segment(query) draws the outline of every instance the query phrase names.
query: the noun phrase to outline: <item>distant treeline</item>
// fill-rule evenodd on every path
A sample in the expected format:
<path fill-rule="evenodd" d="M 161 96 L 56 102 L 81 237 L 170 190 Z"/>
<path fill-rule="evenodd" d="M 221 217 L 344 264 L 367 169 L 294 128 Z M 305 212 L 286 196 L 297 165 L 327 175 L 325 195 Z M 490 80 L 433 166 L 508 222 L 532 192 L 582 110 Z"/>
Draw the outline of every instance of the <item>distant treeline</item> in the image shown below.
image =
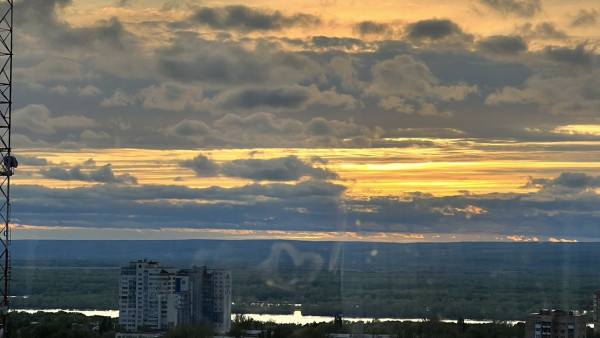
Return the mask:
<path fill-rule="evenodd" d="M 150 250 L 155 253 L 148 258 L 159 260 L 161 264 L 183 267 L 200 265 L 233 269 L 233 313 L 291 313 L 300 306 L 303 314 L 331 316 L 342 314 L 347 317 L 386 318 L 420 318 L 524 320 L 527 314 L 545 308 L 591 310 L 592 291 L 600 288 L 596 267 L 600 265 L 600 255 L 589 254 L 600 250 L 600 243 L 476 243 L 408 244 L 245 241 L 94 241 L 15 241 L 14 247 L 21 246 L 14 252 L 10 294 L 12 308 L 118 309 L 119 267 L 131 260 L 143 259 Z"/>
<path fill-rule="evenodd" d="M 99 316 L 88 316 L 78 313 L 72 313 L 60 312 L 56 313 L 42 312 L 38 312 L 33 314 L 22 312 L 10 312 L 8 316 L 7 327 L 8 338 L 114 338 L 118 328 L 118 319 Z"/>
<path fill-rule="evenodd" d="M 272 322 L 260 322 L 244 316 L 237 316 L 228 335 L 235 338 L 242 337 L 247 331 L 251 330 L 261 338 L 324 338 L 333 333 L 358 333 L 388 335 L 395 338 L 524 338 L 524 323 L 511 324 L 504 322 L 496 322 L 484 324 L 467 324 L 460 320 L 451 323 L 441 322 L 434 318 L 416 322 L 402 321 L 372 321 L 357 323 L 352 323 L 345 321 L 340 317 L 334 318 L 330 321 L 303 325 L 295 324 L 276 324 Z M 113 338 L 119 330 L 117 319 L 113 318 L 97 316 L 86 316 L 82 314 L 61 312 L 55 313 L 40 312 L 32 314 L 21 312 L 10 312 L 8 320 L 8 338 Z M 200 323 L 192 326 L 181 325 L 167 332 L 163 338 L 204 338 L 213 337 L 214 333 L 210 323 Z M 587 338 L 597 338 L 592 329 L 588 327 Z"/>

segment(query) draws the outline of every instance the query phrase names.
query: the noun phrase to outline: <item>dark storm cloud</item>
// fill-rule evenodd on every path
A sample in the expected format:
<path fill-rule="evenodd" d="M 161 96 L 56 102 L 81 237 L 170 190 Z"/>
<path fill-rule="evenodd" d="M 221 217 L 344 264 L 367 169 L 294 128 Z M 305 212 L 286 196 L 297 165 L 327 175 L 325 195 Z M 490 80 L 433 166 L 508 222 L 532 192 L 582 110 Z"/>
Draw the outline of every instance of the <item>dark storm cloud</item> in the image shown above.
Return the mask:
<path fill-rule="evenodd" d="M 581 44 L 572 49 L 567 47 L 551 47 L 549 46 L 544 49 L 544 54 L 552 60 L 574 66 L 586 67 L 590 67 L 592 64 L 594 56 L 593 52 L 586 52 L 584 44 Z"/>
<path fill-rule="evenodd" d="M 246 108 L 268 107 L 277 108 L 285 108 L 292 109 L 301 107 L 306 104 L 310 97 L 310 92 L 308 88 L 299 86 L 283 86 L 285 87 L 258 89 L 260 88 L 248 88 L 236 91 L 230 93 L 224 101 L 225 106 L 232 106 Z"/>
<path fill-rule="evenodd" d="M 486 53 L 495 54 L 515 54 L 526 51 L 528 48 L 527 42 L 523 38 L 519 36 L 491 36 L 482 39 L 477 42 L 478 49 Z"/>
<path fill-rule="evenodd" d="M 478 0 L 483 4 L 489 8 L 498 12 L 504 15 L 513 15 L 523 17 L 531 17 L 542 11 L 541 0 Z"/>
<path fill-rule="evenodd" d="M 210 51 L 208 49 L 206 54 L 199 51 L 192 59 L 176 58 L 171 55 L 168 51 L 164 53 L 164 57 L 159 58 L 157 67 L 159 72 L 173 79 L 184 82 L 197 81 L 209 81 L 217 84 L 222 83 L 230 83 L 236 81 L 243 83 L 251 82 L 253 80 L 259 83 L 264 82 L 266 75 L 265 66 L 261 64 L 239 46 L 235 46 L 222 53 L 214 50 Z M 242 56 L 239 58 L 235 55 Z"/>
<path fill-rule="evenodd" d="M 369 35 L 383 35 L 390 32 L 392 28 L 388 24 L 380 23 L 373 21 L 363 21 L 358 23 L 353 26 L 353 30 L 357 33 L 362 36 Z"/>
<path fill-rule="evenodd" d="M 578 190 L 584 190 L 590 188 L 595 188 L 600 187 L 600 177 L 596 176 L 591 176 L 584 173 L 572 172 L 564 172 L 554 179 L 540 178 L 530 178 L 527 183 L 526 187 L 538 187 L 543 189 L 564 188 Z"/>
<path fill-rule="evenodd" d="M 416 22 L 408 25 L 406 29 L 408 36 L 411 40 L 418 40 L 428 39 L 433 41 L 437 40 L 441 40 L 452 37 L 456 37 L 467 40 L 472 40 L 472 36 L 464 33 L 457 24 L 447 19 L 430 19 Z"/>
<path fill-rule="evenodd" d="M 235 160 L 223 163 L 219 165 L 200 153 L 198 156 L 190 160 L 183 161 L 180 163 L 182 167 L 193 169 L 198 176 L 223 176 L 244 178 L 259 181 L 296 181 L 302 178 L 307 177 L 320 180 L 340 178 L 336 174 L 324 168 L 315 167 L 310 163 L 304 162 L 295 156 L 290 156 L 263 160 L 257 159 Z"/>
<path fill-rule="evenodd" d="M 282 83 L 295 83 L 311 77 L 322 71 L 318 63 L 307 56 L 299 53 L 285 52 L 275 45 L 267 43 L 259 43 L 254 50 L 249 50 L 237 42 L 220 42 L 204 40 L 198 38 L 185 35 L 176 40 L 171 47 L 158 51 L 157 70 L 162 74 L 172 79 L 183 82 L 206 82 L 212 86 L 227 85 L 233 85 L 238 86 L 247 84 Z"/>
<path fill-rule="evenodd" d="M 595 24 L 597 22 L 598 12 L 594 9 L 588 10 L 584 9 L 580 9 L 578 13 L 572 20 L 570 24 L 571 27 L 575 27 L 588 26 Z"/>
<path fill-rule="evenodd" d="M 112 170 L 110 164 L 107 164 L 99 168 L 85 168 L 81 166 L 76 166 L 68 170 L 60 167 L 53 167 L 49 169 L 44 169 L 40 171 L 40 174 L 46 178 L 67 181 L 76 180 L 80 181 L 104 183 L 137 184 L 137 179 L 129 174 L 115 175 Z"/>
<path fill-rule="evenodd" d="M 89 28 L 80 28 L 67 30 L 60 35 L 55 37 L 55 42 L 63 46 L 79 48 L 86 47 L 91 47 L 98 43 L 99 43 L 103 46 L 109 46 L 114 49 L 124 50 L 131 45 L 136 43 L 134 36 L 124 28 L 122 24 L 118 19 L 113 17 L 103 22 L 98 26 Z"/>
<path fill-rule="evenodd" d="M 194 158 L 190 160 L 186 160 L 181 162 L 181 166 L 186 168 L 190 168 L 194 170 L 198 176 L 202 177 L 206 177 L 217 176 L 220 170 L 220 166 L 210 159 L 204 155 L 200 154 Z"/>
<path fill-rule="evenodd" d="M 78 87 L 84 87 L 90 83 L 80 82 L 76 84 L 67 80 L 66 76 L 78 76 L 73 80 L 93 81 L 95 86 L 102 91 L 100 83 L 108 84 L 110 80 L 100 74 L 114 74 L 120 78 L 147 77 L 150 67 L 154 66 L 155 60 L 146 59 L 148 55 L 140 51 L 140 39 L 130 32 L 118 18 L 105 16 L 103 20 L 88 23 L 84 26 L 73 26 L 61 17 L 64 9 L 70 8 L 71 1 L 41 0 L 15 1 L 14 19 L 20 29 L 15 30 L 15 40 L 19 40 L 19 60 L 25 60 L 25 68 L 16 63 L 15 74 L 24 81 L 28 89 L 41 90 L 50 85 L 46 82 L 56 79 L 62 80 L 59 84 L 53 83 L 53 87 L 63 93 L 74 90 Z M 69 66 L 69 71 L 62 75 L 54 65 Z M 112 91 L 123 83 L 113 83 L 108 91 Z M 29 65 L 39 64 L 34 68 Z M 138 56 L 131 59 L 131 55 Z"/>
<path fill-rule="evenodd" d="M 12 196 L 18 207 L 13 209 L 13 220 L 26 219 L 28 224 L 51 226 L 69 226 L 153 229 L 176 227 L 176 228 L 208 228 L 282 230 L 331 230 L 336 228 L 341 195 L 344 190 L 343 186 L 321 181 L 305 181 L 294 185 L 273 183 L 265 185 L 255 184 L 228 189 L 217 187 L 198 189 L 176 186 L 150 186 L 96 185 L 88 188 L 54 189 L 37 186 L 19 186 Z"/>
<path fill-rule="evenodd" d="M 63 8 L 72 4 L 72 0 L 28 0 L 26 1 L 19 1 L 15 3 L 15 9 L 14 14 L 17 22 L 27 22 L 33 24 L 40 24 L 49 27 L 55 27 L 62 24 L 58 18 L 57 9 Z"/>
<path fill-rule="evenodd" d="M 192 16 L 186 22 L 207 25 L 214 29 L 234 29 L 244 31 L 258 31 L 279 30 L 293 26 L 308 26 L 317 25 L 321 22 L 318 17 L 306 14 L 296 14 L 291 16 L 287 16 L 278 11 L 268 11 L 240 5 L 212 8 L 206 7 L 198 8 Z"/>
<path fill-rule="evenodd" d="M 600 177 L 596 176 L 590 176 L 583 173 L 564 172 L 554 179 L 548 182 L 543 186 L 563 186 L 563 187 L 579 189 L 600 187 Z"/>
<path fill-rule="evenodd" d="M 61 48 L 70 47 L 79 49 L 88 48 L 100 44 L 105 47 L 110 47 L 113 49 L 124 49 L 135 43 L 133 35 L 126 31 L 120 21 L 116 18 L 111 18 L 102 22 L 97 26 L 77 28 L 73 28 L 63 21 L 59 19 L 57 12 L 58 9 L 71 5 L 71 1 L 61 0 L 28 0 L 15 3 L 15 19 L 20 25 L 24 27 L 23 31 L 26 33 L 32 30 L 46 41 L 51 42 L 50 46 L 56 48 Z"/>
<path fill-rule="evenodd" d="M 335 179 L 339 178 L 336 174 L 326 169 L 315 167 L 302 161 L 293 155 L 288 157 L 263 160 L 252 159 L 242 160 L 237 160 L 225 163 L 223 166 L 223 172 L 225 176 L 245 178 L 260 181 L 295 181 L 305 177 L 310 177 L 316 179 Z"/>

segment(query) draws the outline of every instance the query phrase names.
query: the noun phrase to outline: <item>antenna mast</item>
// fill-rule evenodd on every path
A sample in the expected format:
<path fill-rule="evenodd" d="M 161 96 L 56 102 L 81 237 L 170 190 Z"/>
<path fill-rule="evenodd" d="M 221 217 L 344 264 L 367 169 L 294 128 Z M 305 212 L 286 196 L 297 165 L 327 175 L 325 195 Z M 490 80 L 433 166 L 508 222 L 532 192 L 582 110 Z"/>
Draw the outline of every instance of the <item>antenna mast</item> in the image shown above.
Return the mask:
<path fill-rule="evenodd" d="M 11 145 L 10 141 L 12 94 L 12 67 L 13 45 L 13 0 L 7 0 L 0 2 L 0 230 L 0 338 L 7 338 L 7 321 L 9 304 L 8 297 L 10 274 L 9 246 L 10 242 L 10 200 L 9 196 L 10 178 L 18 164 L 15 157 L 11 155 Z"/>

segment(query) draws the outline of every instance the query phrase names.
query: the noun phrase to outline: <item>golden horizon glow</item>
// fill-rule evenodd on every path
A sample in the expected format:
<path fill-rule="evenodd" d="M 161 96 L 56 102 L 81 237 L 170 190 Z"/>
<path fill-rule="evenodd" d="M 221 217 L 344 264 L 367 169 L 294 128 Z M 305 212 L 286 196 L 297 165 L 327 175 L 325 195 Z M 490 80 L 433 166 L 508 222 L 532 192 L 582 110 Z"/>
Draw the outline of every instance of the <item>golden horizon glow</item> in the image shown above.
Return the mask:
<path fill-rule="evenodd" d="M 181 167 L 180 162 L 192 159 L 201 154 L 218 164 L 241 159 L 268 159 L 293 156 L 307 162 L 316 156 L 327 164 L 314 163 L 315 167 L 326 168 L 340 177 L 332 182 L 346 187 L 346 197 L 358 198 L 365 196 L 400 196 L 406 193 L 420 192 L 438 196 L 462 195 L 466 191 L 478 194 L 525 192 L 535 191 L 535 187 L 525 187 L 530 177 L 552 178 L 566 171 L 585 172 L 591 174 L 600 174 L 600 159 L 593 161 L 586 150 L 576 151 L 570 150 L 549 152 L 542 150 L 522 152 L 522 147 L 535 147 L 532 143 L 516 143 L 496 145 L 481 142 L 461 149 L 454 145 L 450 148 L 387 148 L 353 149 L 342 148 L 326 149 L 287 148 L 183 150 L 119 149 L 82 149 L 74 151 L 61 151 L 41 149 L 20 150 L 18 155 L 48 160 L 49 165 L 69 169 L 78 165 L 85 171 L 84 163 L 92 158 L 95 168 L 109 164 L 115 175 L 129 174 L 135 177 L 140 185 L 176 185 L 194 188 L 205 188 L 216 186 L 227 188 L 241 187 L 255 182 L 248 179 L 222 176 L 208 177 L 198 177 L 192 169 Z M 19 174 L 12 179 L 15 184 L 33 184 L 56 188 L 73 188 L 90 186 L 98 183 L 79 181 L 64 181 L 44 178 L 39 171 L 39 167 L 28 165 L 26 161 L 22 161 Z M 555 161 L 556 154 L 560 154 L 561 159 L 574 159 Z M 537 144 L 543 148 L 549 144 Z M 485 149 L 479 151 L 475 146 Z"/>
<path fill-rule="evenodd" d="M 228 229 L 200 229 L 178 228 L 142 229 L 126 228 L 107 228 L 99 229 L 71 226 L 43 226 L 15 224 L 12 227 L 13 239 L 20 240 L 34 240 L 38 239 L 53 240 L 122 240 L 135 235 L 134 240 L 149 240 L 164 239 L 167 234 L 169 239 L 210 239 L 233 240 L 287 240 L 333 242 L 374 242 L 397 243 L 414 243 L 435 242 L 439 243 L 484 241 L 491 242 L 538 242 L 571 243 L 586 241 L 580 239 L 550 238 L 544 239 L 520 235 L 497 235 L 478 233 L 447 234 L 443 233 L 403 233 L 393 232 L 389 233 L 375 232 L 337 232 L 303 231 L 263 230 Z M 598 239 L 588 239 L 593 241 Z M 65 237 L 66 232 L 69 236 Z"/>

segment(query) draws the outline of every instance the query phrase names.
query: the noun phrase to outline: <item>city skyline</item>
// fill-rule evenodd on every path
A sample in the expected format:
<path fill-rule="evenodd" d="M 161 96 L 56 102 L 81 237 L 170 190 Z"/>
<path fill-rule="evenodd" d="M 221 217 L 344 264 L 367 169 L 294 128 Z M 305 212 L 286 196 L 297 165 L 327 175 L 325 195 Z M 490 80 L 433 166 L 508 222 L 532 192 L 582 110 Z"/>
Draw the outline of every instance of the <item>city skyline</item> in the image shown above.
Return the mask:
<path fill-rule="evenodd" d="M 600 72 L 598 68 L 598 4 L 593 1 L 560 2 L 547 0 L 383 1 L 340 3 L 334 0 L 280 2 L 268 1 L 112 1 L 24 0 L 15 2 L 15 37 L 12 149 L 20 164 L 11 182 L 13 239 L 181 239 L 185 238 L 347 240 L 398 242 L 431 241 L 598 241 L 600 234 L 597 228 L 600 179 Z"/>

